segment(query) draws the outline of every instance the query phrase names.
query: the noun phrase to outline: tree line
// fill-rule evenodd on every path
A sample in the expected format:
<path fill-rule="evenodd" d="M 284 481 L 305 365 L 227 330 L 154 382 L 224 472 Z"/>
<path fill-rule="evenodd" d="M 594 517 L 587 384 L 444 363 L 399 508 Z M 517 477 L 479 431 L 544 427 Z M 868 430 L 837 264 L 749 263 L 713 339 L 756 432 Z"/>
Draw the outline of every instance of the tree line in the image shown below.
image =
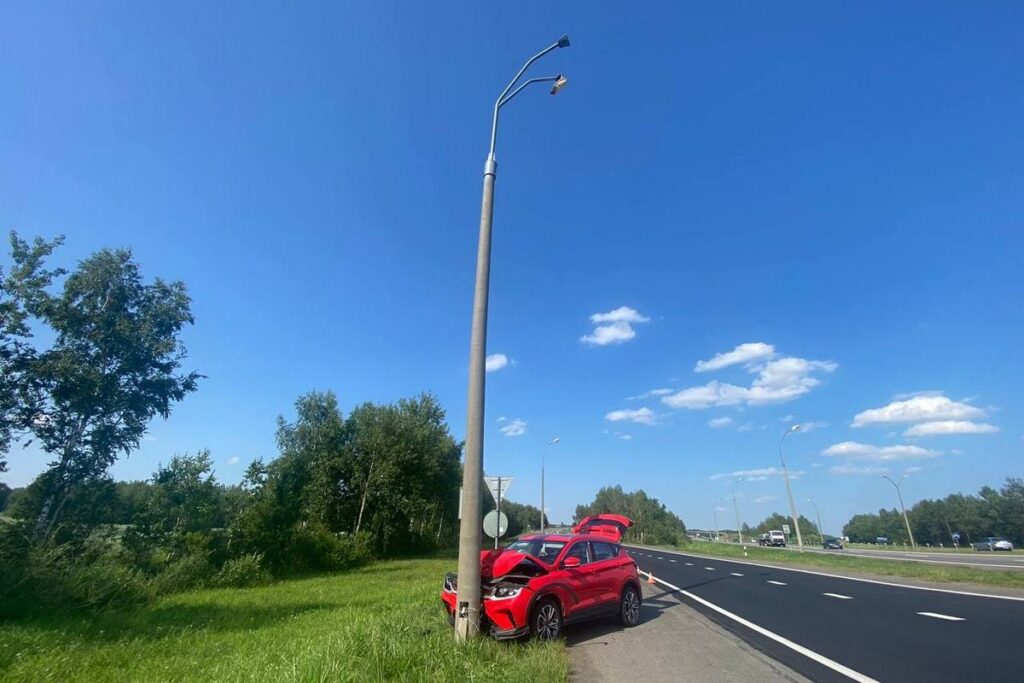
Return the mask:
<path fill-rule="evenodd" d="M 927 499 L 919 501 L 906 511 L 916 543 L 920 545 L 953 546 L 953 533 L 960 533 L 960 545 L 965 545 L 988 536 L 1003 536 L 1024 547 L 1024 479 L 1008 478 L 999 490 L 986 485 L 975 495 L 956 493 L 941 499 Z M 874 543 L 878 537 L 887 537 L 890 543 L 910 544 L 901 511 L 895 509 L 882 509 L 876 514 L 855 514 L 844 527 L 843 533 L 854 542 Z"/>
<path fill-rule="evenodd" d="M 378 557 L 418 552 L 453 543 L 457 535 L 461 444 L 450 435 L 444 410 L 430 393 L 387 404 L 363 403 L 344 416 L 332 391 L 314 391 L 298 398 L 292 422 L 279 417 L 276 428 L 277 457 L 252 461 L 239 485 L 225 485 L 217 480 L 209 451 L 174 456 L 146 481 L 113 482 L 110 466 L 137 448 L 153 417 L 169 417 L 174 406 L 199 388 L 203 375 L 183 367 L 188 356 L 181 333 L 194 323 L 188 291 L 182 281 L 146 280 L 129 250 L 100 250 L 69 271 L 48 265 L 64 239 L 28 241 L 10 234 L 10 265 L 0 272 L 0 473 L 17 446 L 35 444 L 50 458 L 48 468 L 24 490 L 0 485 L 0 604 L 6 614 L 40 607 L 130 603 L 154 594 L 201 585 L 241 585 L 291 573 L 345 568 Z M 533 512 L 505 502 L 505 512 L 523 527 Z"/>

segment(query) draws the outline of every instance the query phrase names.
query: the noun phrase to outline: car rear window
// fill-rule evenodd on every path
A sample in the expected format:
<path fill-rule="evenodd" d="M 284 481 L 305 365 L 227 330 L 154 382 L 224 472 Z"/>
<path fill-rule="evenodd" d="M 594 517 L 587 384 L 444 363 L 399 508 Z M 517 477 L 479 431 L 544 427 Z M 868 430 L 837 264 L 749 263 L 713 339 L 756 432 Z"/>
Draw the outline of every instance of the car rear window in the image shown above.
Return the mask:
<path fill-rule="evenodd" d="M 611 559 L 617 556 L 619 551 L 619 546 L 608 543 L 595 541 L 591 543 L 594 557 L 594 561 L 598 561 Z"/>

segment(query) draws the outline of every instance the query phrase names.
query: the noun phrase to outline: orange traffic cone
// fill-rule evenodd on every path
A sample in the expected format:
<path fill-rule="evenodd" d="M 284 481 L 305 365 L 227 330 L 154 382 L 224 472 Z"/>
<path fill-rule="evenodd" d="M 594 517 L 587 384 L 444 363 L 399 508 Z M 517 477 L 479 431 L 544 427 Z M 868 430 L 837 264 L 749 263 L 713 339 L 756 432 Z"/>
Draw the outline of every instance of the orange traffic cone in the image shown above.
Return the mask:
<path fill-rule="evenodd" d="M 649 573 L 648 576 L 647 583 L 651 585 L 655 585 L 656 583 L 653 573 Z"/>

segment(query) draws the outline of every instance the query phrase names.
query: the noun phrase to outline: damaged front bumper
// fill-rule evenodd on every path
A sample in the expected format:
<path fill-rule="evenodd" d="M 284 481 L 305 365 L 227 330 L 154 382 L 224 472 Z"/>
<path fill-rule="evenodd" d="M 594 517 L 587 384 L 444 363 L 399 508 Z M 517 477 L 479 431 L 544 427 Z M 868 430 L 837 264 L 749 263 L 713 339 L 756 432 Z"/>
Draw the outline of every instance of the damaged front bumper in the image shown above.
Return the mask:
<path fill-rule="evenodd" d="M 482 586 L 481 605 L 482 611 L 480 628 L 498 640 L 509 640 L 523 637 L 529 634 L 528 616 L 533 594 L 525 585 L 516 585 L 514 594 L 503 596 L 499 594 L 510 592 L 507 583 L 498 582 L 494 584 Z M 441 594 L 441 600 L 450 624 L 454 624 L 457 605 L 457 581 L 454 574 L 449 573 L 445 578 Z"/>

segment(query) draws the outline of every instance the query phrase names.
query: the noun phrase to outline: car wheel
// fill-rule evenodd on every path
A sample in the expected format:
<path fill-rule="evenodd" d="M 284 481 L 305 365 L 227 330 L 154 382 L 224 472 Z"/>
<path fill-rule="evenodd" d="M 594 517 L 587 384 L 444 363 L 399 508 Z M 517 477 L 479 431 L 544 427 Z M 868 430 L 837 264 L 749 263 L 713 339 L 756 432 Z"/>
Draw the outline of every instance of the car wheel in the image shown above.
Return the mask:
<path fill-rule="evenodd" d="M 530 624 L 531 631 L 536 638 L 546 641 L 555 640 L 561 635 L 562 617 L 557 603 L 553 599 L 547 598 L 538 603 L 533 612 Z"/>
<path fill-rule="evenodd" d="M 619 615 L 619 620 L 622 625 L 626 627 L 632 627 L 638 625 L 640 619 L 641 599 L 638 591 L 634 585 L 627 585 L 623 592 L 621 600 Z"/>

